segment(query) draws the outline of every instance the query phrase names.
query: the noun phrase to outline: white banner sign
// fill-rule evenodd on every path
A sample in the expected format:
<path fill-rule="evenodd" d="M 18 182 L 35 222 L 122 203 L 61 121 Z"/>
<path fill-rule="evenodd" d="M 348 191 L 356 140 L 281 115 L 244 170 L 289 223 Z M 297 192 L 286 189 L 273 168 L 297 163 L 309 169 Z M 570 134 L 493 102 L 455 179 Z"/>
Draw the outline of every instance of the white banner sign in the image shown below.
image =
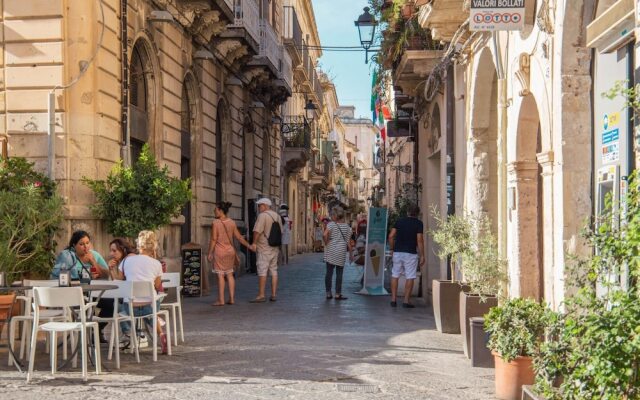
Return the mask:
<path fill-rule="evenodd" d="M 389 293 L 384 288 L 384 275 L 386 260 L 385 256 L 386 252 L 387 227 L 388 211 L 386 208 L 377 208 L 373 207 L 369 209 L 367 225 L 364 278 L 364 284 L 362 290 L 357 293 L 371 295 L 385 295 Z"/>
<path fill-rule="evenodd" d="M 475 31 L 508 31 L 521 30 L 524 28 L 525 6 L 525 0 L 471 0 L 470 30 Z"/>

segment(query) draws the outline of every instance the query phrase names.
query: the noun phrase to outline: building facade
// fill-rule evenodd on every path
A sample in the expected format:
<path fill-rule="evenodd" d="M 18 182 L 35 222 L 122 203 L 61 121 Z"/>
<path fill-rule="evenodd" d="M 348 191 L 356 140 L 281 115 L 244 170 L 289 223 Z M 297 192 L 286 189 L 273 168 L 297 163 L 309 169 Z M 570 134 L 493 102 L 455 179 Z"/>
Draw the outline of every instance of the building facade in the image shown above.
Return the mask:
<path fill-rule="evenodd" d="M 427 228 L 433 228 L 433 219 L 423 212 L 434 205 L 442 215 L 471 212 L 488 215 L 492 222 L 492 230 L 509 265 L 509 295 L 542 298 L 557 309 L 568 291 L 565 279 L 569 255 L 585 251 L 580 235 L 581 229 L 609 191 L 619 197 L 625 191 L 625 178 L 635 167 L 634 127 L 623 99 L 601 97 L 618 81 L 627 79 L 633 85 L 636 68 L 633 1 L 556 1 L 526 2 L 524 30 L 516 32 L 470 32 L 468 2 L 452 0 L 434 0 L 429 2 L 407 2 L 411 11 L 406 17 L 416 19 L 433 41 L 407 46 L 391 65 L 396 97 L 412 106 L 417 135 L 414 165 L 423 188 L 420 202 Z M 428 263 L 422 275 L 428 277 L 422 289 L 429 289 L 431 279 L 447 279 L 446 263 L 433 256 L 435 246 L 427 235 Z"/>
<path fill-rule="evenodd" d="M 4 72 L 0 126 L 9 156 L 24 156 L 35 162 L 38 168 L 45 169 L 50 158 L 54 165 L 54 176 L 65 199 L 65 224 L 59 242 L 64 244 L 73 230 L 84 229 L 92 233 L 95 248 L 105 254 L 110 237 L 89 209 L 95 198 L 81 178 L 104 179 L 116 162 L 135 163 L 143 145 L 148 144 L 161 165 L 166 165 L 174 176 L 192 179 L 193 201 L 183 209 L 183 215 L 161 231 L 161 248 L 170 269 L 178 270 L 181 244 L 192 242 L 207 248 L 215 201 L 232 201 L 231 215 L 244 229 L 251 224 L 252 201 L 259 196 L 268 196 L 277 201 L 281 196 L 281 135 L 273 117 L 291 94 L 293 87 L 292 61 L 282 45 L 284 7 L 281 0 L 221 0 L 217 1 L 161 0 L 44 1 L 28 0 L 20 2 L 1 2 L 4 34 L 2 38 L 2 66 Z M 47 158 L 47 99 L 49 91 L 55 94 L 55 157 Z"/>

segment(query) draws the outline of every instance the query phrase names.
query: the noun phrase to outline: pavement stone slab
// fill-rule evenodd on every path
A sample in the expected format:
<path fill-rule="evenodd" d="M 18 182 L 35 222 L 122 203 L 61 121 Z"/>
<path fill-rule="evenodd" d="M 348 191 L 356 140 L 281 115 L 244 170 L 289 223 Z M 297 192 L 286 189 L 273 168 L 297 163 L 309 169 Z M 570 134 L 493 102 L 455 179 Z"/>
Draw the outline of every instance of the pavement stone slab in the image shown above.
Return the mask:
<path fill-rule="evenodd" d="M 38 351 L 35 378 L 31 384 L 26 384 L 25 375 L 6 365 L 6 348 L 0 351 L 0 399 L 66 399 L 130 399 L 134 398 L 199 400 L 204 399 L 462 399 L 477 400 L 493 398 L 494 370 L 473 368 L 463 354 L 460 335 L 437 334 L 431 309 L 418 300 L 416 309 L 390 308 L 388 296 L 372 297 L 352 294 L 360 289 L 358 271 L 349 267 L 345 271 L 343 293 L 350 298 L 345 301 L 325 300 L 324 267 L 321 253 L 292 256 L 289 265 L 280 267 L 278 301 L 259 304 L 249 304 L 257 291 L 257 276 L 247 274 L 237 280 L 236 305 L 212 308 L 213 297 L 184 298 L 185 343 L 173 348 L 173 356 L 159 356 L 158 362 L 152 363 L 150 348 L 141 350 L 141 363 L 137 364 L 131 354 L 121 354 L 121 370 L 115 370 L 115 364 L 103 357 L 104 364 L 112 370 L 96 376 L 89 366 L 90 380 L 83 384 L 79 370 L 61 371 L 52 378 L 48 365 L 48 355 Z"/>

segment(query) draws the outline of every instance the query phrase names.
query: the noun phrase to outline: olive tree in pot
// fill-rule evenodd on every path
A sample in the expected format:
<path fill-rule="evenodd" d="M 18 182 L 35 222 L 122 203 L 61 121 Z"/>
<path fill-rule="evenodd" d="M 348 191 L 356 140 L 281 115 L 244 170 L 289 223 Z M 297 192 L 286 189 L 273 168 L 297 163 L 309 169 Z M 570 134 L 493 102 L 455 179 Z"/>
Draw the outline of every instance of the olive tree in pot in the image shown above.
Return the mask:
<path fill-rule="evenodd" d="M 507 261 L 499 255 L 497 240 L 491 232 L 491 224 L 489 218 L 485 215 L 471 214 L 467 216 L 470 227 L 470 235 L 469 246 L 462 252 L 462 271 L 465 284 L 469 287 L 469 291 L 464 291 L 459 294 L 460 317 L 459 321 L 462 337 L 464 354 L 470 359 L 470 318 L 484 316 L 490 309 L 498 304 L 498 300 L 507 281 Z"/>
<path fill-rule="evenodd" d="M 431 214 L 435 221 L 436 229 L 429 231 L 434 241 L 438 246 L 437 254 L 440 259 L 449 262 L 451 280 L 441 280 L 433 279 L 432 284 L 432 303 L 437 330 L 442 333 L 451 333 L 456 334 L 460 333 L 459 306 L 460 293 L 466 289 L 456 278 L 458 265 L 463 253 L 470 246 L 471 230 L 471 224 L 465 215 L 457 215 L 441 216 L 437 208 L 432 206 Z"/>
<path fill-rule="evenodd" d="M 495 376 L 496 398 L 503 400 L 517 400 L 521 399 L 523 385 L 530 385 L 534 383 L 534 370 L 532 364 L 532 357 L 539 353 L 539 349 L 544 337 L 546 327 L 551 317 L 551 312 L 548 307 L 532 299 L 515 298 L 506 301 L 500 305 L 492 308 L 485 317 L 485 329 L 490 335 L 488 346 L 495 358 Z"/>

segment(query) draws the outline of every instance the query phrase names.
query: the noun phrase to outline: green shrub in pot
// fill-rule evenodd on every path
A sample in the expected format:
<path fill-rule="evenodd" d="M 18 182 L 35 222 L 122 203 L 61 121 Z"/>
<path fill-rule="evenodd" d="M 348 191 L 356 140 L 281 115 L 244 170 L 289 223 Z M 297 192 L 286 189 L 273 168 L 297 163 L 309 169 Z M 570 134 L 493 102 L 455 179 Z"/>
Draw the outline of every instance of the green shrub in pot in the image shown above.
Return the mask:
<path fill-rule="evenodd" d="M 550 319 L 550 311 L 547 306 L 528 298 L 516 298 L 507 300 L 497 307 L 493 307 L 485 317 L 485 331 L 490 334 L 488 346 L 492 351 L 496 353 L 506 362 L 510 362 L 521 356 L 530 357 L 536 354 L 544 337 L 545 329 Z"/>

